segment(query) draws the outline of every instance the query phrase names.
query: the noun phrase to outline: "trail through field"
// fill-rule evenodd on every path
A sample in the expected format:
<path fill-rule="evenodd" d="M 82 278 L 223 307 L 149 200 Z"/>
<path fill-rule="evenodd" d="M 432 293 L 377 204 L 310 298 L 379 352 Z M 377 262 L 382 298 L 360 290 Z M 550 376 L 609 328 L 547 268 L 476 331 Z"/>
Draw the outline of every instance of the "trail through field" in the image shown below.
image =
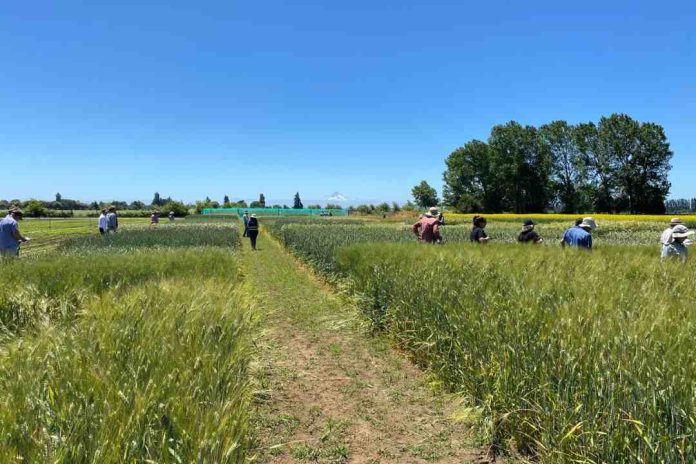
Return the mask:
<path fill-rule="evenodd" d="M 383 338 L 370 335 L 363 318 L 352 303 L 322 283 L 266 234 L 259 236 L 259 251 L 251 253 L 245 240 L 243 256 L 247 277 L 256 292 L 261 331 L 255 341 L 259 352 L 252 370 L 255 381 L 254 440 L 250 461 L 258 463 L 324 462 L 329 463 L 476 463 L 489 462 L 486 449 L 476 445 L 473 421 L 464 404 L 455 397 L 438 391 L 432 378 L 409 363 L 403 355 L 393 350 Z"/>

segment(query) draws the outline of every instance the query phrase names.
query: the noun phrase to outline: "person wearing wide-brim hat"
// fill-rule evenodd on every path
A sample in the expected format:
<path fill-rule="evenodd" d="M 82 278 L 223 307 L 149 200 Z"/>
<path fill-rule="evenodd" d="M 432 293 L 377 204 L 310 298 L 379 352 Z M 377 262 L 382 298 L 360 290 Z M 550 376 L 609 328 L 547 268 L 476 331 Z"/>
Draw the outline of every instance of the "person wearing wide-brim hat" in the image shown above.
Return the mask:
<path fill-rule="evenodd" d="M 518 236 L 518 243 L 528 243 L 541 244 L 543 241 L 542 237 L 539 234 L 535 229 L 535 224 L 532 219 L 528 219 L 523 222 L 523 226 L 521 231 Z"/>
<path fill-rule="evenodd" d="M 662 246 L 666 246 L 673 242 L 672 233 L 673 229 L 675 226 L 683 224 L 683 221 L 679 218 L 671 218 L 669 225 L 662 233 L 660 238 L 660 242 Z"/>
<path fill-rule="evenodd" d="M 20 233 L 17 221 L 23 220 L 23 211 L 18 207 L 14 207 L 9 210 L 8 214 L 4 219 L 0 220 L 0 258 L 13 258 L 19 256 L 19 245 L 20 243 L 29 241 L 29 238 L 24 236 Z"/>
<path fill-rule="evenodd" d="M 118 217 L 116 211 L 116 207 L 111 204 L 108 208 L 108 213 L 106 217 L 107 219 L 107 233 L 112 234 L 116 233 L 118 228 Z"/>
<path fill-rule="evenodd" d="M 662 246 L 661 259 L 675 258 L 682 261 L 686 261 L 688 254 L 688 249 L 685 242 L 695 232 L 690 230 L 684 224 L 676 224 L 671 229 L 671 241 L 669 244 Z"/>
<path fill-rule="evenodd" d="M 566 230 L 561 241 L 561 246 L 563 247 L 567 246 L 574 247 L 581 249 L 591 250 L 593 245 L 592 235 L 592 231 L 597 228 L 597 224 L 593 217 L 586 217 L 577 225 Z"/>
<path fill-rule="evenodd" d="M 439 230 L 440 225 L 439 218 L 439 210 L 436 208 L 431 208 L 428 212 L 421 216 L 417 223 L 412 225 L 412 231 L 416 236 L 419 242 L 422 243 L 441 244 L 443 240 Z"/>
<path fill-rule="evenodd" d="M 150 219 L 150 225 L 158 225 L 159 223 L 160 211 L 156 209 L 152 211 Z"/>
<path fill-rule="evenodd" d="M 256 251 L 256 243 L 259 231 L 259 225 L 258 220 L 256 214 L 252 214 L 249 219 L 246 225 L 246 233 L 250 240 L 250 244 L 252 251 Z"/>

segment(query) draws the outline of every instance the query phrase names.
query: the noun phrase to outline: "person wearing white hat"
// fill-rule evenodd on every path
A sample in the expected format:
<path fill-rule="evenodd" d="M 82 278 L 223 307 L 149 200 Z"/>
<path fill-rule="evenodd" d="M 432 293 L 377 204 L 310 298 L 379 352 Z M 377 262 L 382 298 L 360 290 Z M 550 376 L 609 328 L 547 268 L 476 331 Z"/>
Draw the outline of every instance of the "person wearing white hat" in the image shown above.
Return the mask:
<path fill-rule="evenodd" d="M 676 224 L 671 230 L 671 235 L 672 241 L 668 244 L 663 246 L 661 256 L 662 259 L 675 258 L 685 262 L 688 256 L 688 250 L 685 242 L 688 237 L 694 234 L 694 231 L 689 230 L 684 224 Z"/>
<path fill-rule="evenodd" d="M 672 235 L 673 228 L 677 225 L 684 224 L 680 218 L 672 218 L 669 223 L 669 227 L 663 231 L 661 235 L 660 242 L 663 247 L 671 244 L 673 240 Z"/>
<path fill-rule="evenodd" d="M 566 230 L 563 236 L 561 243 L 561 247 L 569 246 L 588 250 L 592 249 L 593 244 L 591 232 L 597 228 L 596 221 L 591 217 L 586 217 L 577 225 Z"/>

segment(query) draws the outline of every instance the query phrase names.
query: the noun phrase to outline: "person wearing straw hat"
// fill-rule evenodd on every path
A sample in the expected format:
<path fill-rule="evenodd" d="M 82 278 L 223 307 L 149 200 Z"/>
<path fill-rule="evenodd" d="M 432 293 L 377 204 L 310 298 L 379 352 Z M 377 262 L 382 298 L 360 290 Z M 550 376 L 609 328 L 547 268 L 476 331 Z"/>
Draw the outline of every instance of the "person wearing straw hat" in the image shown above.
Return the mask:
<path fill-rule="evenodd" d="M 673 229 L 675 226 L 683 224 L 683 221 L 679 218 L 672 218 L 669 223 L 669 227 L 663 231 L 660 238 L 660 242 L 663 247 L 667 246 L 672 243 L 673 240 L 672 235 Z"/>
<path fill-rule="evenodd" d="M 156 209 L 152 211 L 150 219 L 150 225 L 153 226 L 157 226 L 159 223 L 160 211 Z"/>
<path fill-rule="evenodd" d="M 561 244 L 562 247 L 569 246 L 587 250 L 591 250 L 593 245 L 592 234 L 590 233 L 598 227 L 593 217 L 587 217 L 582 219 L 579 225 L 570 228 L 565 231 Z"/>
<path fill-rule="evenodd" d="M 108 213 L 106 217 L 107 221 L 107 230 L 106 228 L 108 234 L 113 234 L 117 232 L 118 226 L 118 218 L 115 206 L 112 205 L 108 207 Z"/>
<path fill-rule="evenodd" d="M 439 218 L 439 210 L 436 208 L 431 208 L 428 212 L 422 215 L 418 222 L 412 225 L 412 231 L 417 237 L 419 242 L 424 243 L 442 243 L 442 237 L 439 230 L 440 225 Z"/>
<path fill-rule="evenodd" d="M 246 227 L 246 233 L 249 238 L 252 251 L 256 251 L 256 242 L 259 231 L 259 225 L 258 220 L 256 214 L 252 214 L 249 218 Z"/>
<path fill-rule="evenodd" d="M 668 259 L 673 258 L 678 259 L 684 262 L 687 260 L 688 254 L 688 249 L 685 242 L 689 236 L 693 235 L 694 231 L 689 230 L 684 224 L 677 224 L 671 228 L 671 241 L 668 245 L 663 245 L 661 256 L 661 259 Z"/>
<path fill-rule="evenodd" d="M 18 207 L 14 207 L 9 210 L 8 215 L 0 221 L 0 258 L 14 258 L 19 256 L 19 244 L 30 240 L 29 238 L 24 236 L 20 233 L 17 221 L 23 220 L 23 212 Z"/>
<path fill-rule="evenodd" d="M 532 219 L 528 219 L 524 221 L 522 229 L 518 236 L 518 243 L 525 243 L 542 244 L 543 240 L 539 233 L 535 231 L 535 224 Z"/>

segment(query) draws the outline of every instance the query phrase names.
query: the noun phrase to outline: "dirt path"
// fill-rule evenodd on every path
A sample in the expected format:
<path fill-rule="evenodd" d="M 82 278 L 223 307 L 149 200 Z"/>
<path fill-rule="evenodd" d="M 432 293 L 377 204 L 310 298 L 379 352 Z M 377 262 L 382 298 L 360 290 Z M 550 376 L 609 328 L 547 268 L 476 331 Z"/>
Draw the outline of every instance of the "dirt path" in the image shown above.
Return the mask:
<path fill-rule="evenodd" d="M 252 462 L 267 463 L 320 462 L 333 463 L 438 463 L 489 462 L 485 448 L 477 447 L 468 409 L 454 397 L 438 392 L 433 381 L 391 349 L 383 338 L 370 336 L 357 309 L 319 281 L 276 243 L 263 234 L 259 238 L 259 252 L 245 250 L 243 254 L 248 277 L 258 295 L 258 311 L 264 312 L 263 329 L 256 341 L 260 353 L 252 371 L 256 381 Z"/>

